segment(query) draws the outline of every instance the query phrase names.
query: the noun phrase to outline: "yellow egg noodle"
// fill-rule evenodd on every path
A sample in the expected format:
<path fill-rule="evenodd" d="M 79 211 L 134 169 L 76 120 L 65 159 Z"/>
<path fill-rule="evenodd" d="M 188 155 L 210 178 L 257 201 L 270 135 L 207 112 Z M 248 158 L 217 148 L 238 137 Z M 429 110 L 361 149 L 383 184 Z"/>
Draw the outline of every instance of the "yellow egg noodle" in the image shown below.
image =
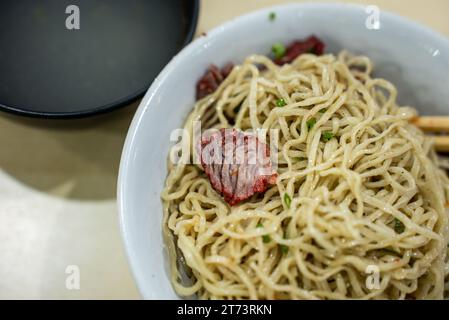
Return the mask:
<path fill-rule="evenodd" d="M 214 93 L 197 102 L 184 127 L 191 132 L 194 121 L 201 120 L 203 128 L 267 129 L 267 141 L 275 128 L 279 133 L 278 176 L 276 184 L 265 192 L 231 208 L 213 189 L 201 167 L 193 164 L 168 164 L 169 172 L 162 195 L 164 210 L 164 232 L 171 262 L 171 281 L 179 296 L 195 296 L 201 299 L 407 299 L 444 298 L 448 291 L 448 213 L 445 207 L 449 200 L 449 181 L 438 162 L 431 140 L 409 122 L 416 114 L 412 108 L 397 106 L 397 91 L 394 85 L 385 80 L 372 77 L 373 66 L 369 58 L 341 52 L 338 56 L 303 54 L 292 63 L 280 67 L 264 56 L 253 55 L 237 66 Z M 378 271 L 378 286 L 369 287 L 370 270 Z M 277 103 L 281 98 L 285 104 L 281 106 Z"/>

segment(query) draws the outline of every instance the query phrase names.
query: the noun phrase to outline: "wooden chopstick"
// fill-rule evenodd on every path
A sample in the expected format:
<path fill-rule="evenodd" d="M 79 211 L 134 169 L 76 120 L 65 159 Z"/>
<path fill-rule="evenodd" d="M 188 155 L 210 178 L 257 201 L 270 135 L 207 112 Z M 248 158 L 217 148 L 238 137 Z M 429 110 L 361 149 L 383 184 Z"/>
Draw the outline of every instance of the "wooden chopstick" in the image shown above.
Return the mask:
<path fill-rule="evenodd" d="M 419 127 L 422 130 L 426 132 L 443 133 L 449 133 L 449 117 L 441 116 L 425 116 L 423 117 L 418 117 L 412 120 L 412 123 Z M 444 152 L 449 153 L 449 136 L 441 135 L 433 136 L 435 149 L 440 152 Z"/>
<path fill-rule="evenodd" d="M 449 136 L 435 136 L 434 139 L 434 146 L 436 150 L 435 151 L 448 153 L 449 151 Z"/>
<path fill-rule="evenodd" d="M 412 124 L 413 123 L 417 126 L 424 131 L 433 132 L 442 132 L 446 133 L 449 132 L 449 117 L 443 116 L 426 116 L 424 117 L 418 117 L 412 120 Z"/>

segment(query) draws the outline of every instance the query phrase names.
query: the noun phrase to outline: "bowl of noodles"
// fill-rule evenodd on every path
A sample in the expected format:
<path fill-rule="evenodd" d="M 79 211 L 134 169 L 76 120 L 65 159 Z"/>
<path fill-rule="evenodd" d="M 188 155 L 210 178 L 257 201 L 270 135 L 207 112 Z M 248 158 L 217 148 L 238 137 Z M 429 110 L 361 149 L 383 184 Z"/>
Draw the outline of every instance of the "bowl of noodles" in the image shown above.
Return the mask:
<path fill-rule="evenodd" d="M 446 38 L 425 27 L 384 11 L 373 21 L 372 11 L 360 6 L 337 4 L 290 4 L 266 9 L 237 18 L 200 37 L 175 57 L 158 76 L 140 105 L 128 133 L 121 161 L 118 192 L 121 229 L 130 264 L 142 296 L 148 299 L 444 299 L 448 293 L 448 224 L 449 181 L 445 172 L 446 162 L 434 149 L 433 141 L 412 123 L 418 114 L 444 115 L 449 113 L 449 43 Z M 245 160 L 227 157 L 229 149 L 236 154 L 242 149 Z M 251 161 L 253 155 L 261 154 L 262 160 Z"/>

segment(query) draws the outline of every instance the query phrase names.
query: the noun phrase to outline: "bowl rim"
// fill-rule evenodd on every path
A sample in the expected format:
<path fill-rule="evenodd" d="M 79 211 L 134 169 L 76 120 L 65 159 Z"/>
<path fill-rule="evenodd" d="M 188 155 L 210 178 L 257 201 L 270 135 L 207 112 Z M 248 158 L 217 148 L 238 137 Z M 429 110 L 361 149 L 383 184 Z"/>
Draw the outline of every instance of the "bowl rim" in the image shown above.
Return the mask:
<path fill-rule="evenodd" d="M 304 3 L 290 3 L 265 7 L 233 18 L 221 24 L 207 32 L 207 37 L 201 35 L 185 47 L 176 55 L 170 61 L 157 76 L 140 103 L 129 127 L 122 152 L 119 169 L 117 188 L 117 202 L 120 230 L 126 254 L 127 260 L 138 289 L 142 297 L 146 299 L 142 275 L 143 270 L 138 267 L 137 251 L 131 245 L 125 207 L 126 202 L 125 197 L 132 151 L 135 139 L 148 107 L 167 78 L 170 77 L 175 68 L 197 48 L 207 43 L 209 37 L 218 37 L 234 25 L 243 21 L 260 16 L 266 15 L 274 11 L 290 9 L 313 8 L 340 9 L 344 8 L 355 13 L 365 12 L 368 5 L 347 3 L 337 3 L 321 2 L 315 3 L 308 2 Z M 409 28 L 419 31 L 445 47 L 449 51 L 449 39 L 441 33 L 423 24 L 389 11 L 381 10 L 381 15 L 400 24 L 405 25 Z"/>

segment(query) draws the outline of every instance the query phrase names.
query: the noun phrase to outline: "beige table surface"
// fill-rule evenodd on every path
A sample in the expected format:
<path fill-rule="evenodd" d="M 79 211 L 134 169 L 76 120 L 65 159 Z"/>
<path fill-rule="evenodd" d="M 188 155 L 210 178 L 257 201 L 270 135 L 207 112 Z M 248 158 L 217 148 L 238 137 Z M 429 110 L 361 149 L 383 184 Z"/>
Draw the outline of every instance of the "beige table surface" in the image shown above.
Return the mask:
<path fill-rule="evenodd" d="M 138 103 L 117 112 L 84 120 L 54 121 L 21 118 L 1 113 L 0 122 L 0 298 L 13 299 L 19 298 L 34 299 L 132 299 L 140 298 L 126 260 L 119 231 L 115 199 L 116 181 L 120 154 L 128 126 Z M 449 0 L 369 0 L 352 2 L 377 5 L 382 9 L 389 10 L 421 22 L 449 36 Z M 278 0 L 203 0 L 197 35 L 235 16 L 266 6 L 289 2 Z M 66 267 L 73 265 L 78 266 L 80 271 L 80 290 L 66 290 Z"/>

